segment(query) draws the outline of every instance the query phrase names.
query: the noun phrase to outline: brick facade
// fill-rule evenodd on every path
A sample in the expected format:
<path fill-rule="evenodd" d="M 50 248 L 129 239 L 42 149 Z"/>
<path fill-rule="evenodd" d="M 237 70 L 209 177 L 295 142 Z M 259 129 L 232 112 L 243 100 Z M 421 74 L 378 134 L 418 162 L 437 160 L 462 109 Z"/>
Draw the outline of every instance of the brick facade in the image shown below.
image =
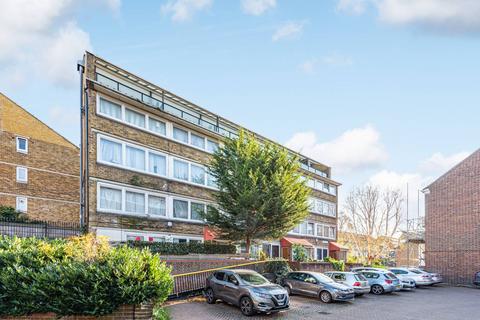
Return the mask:
<path fill-rule="evenodd" d="M 16 197 L 25 197 L 27 201 L 27 215 L 30 219 L 68 222 L 79 222 L 79 149 L 5 96 L 0 94 L 0 205 L 16 207 Z M 28 142 L 28 153 L 17 152 L 16 137 L 26 138 Z M 17 167 L 27 168 L 27 182 L 17 182 Z"/>
<path fill-rule="evenodd" d="M 85 58 L 85 85 L 87 89 L 88 113 L 88 122 L 84 140 L 88 137 L 88 149 L 84 155 L 88 157 L 88 197 L 87 206 L 89 227 L 98 233 L 108 235 L 118 241 L 125 241 L 125 236 L 137 234 L 141 236 L 164 236 L 203 237 L 203 223 L 198 221 L 183 221 L 172 219 L 171 212 L 167 212 L 167 216 L 163 217 L 147 215 L 137 215 L 99 210 L 98 188 L 110 183 L 124 190 L 135 188 L 146 194 L 152 192 L 171 197 L 183 197 L 208 203 L 214 201 L 214 189 L 176 180 L 169 176 L 165 177 L 129 169 L 122 165 L 105 164 L 98 160 L 99 148 L 97 144 L 100 137 L 116 140 L 124 145 L 131 145 L 167 155 L 167 157 L 178 158 L 202 165 L 208 164 L 211 156 L 206 150 L 201 150 L 189 144 L 182 143 L 172 137 L 173 127 L 179 127 L 204 138 L 219 143 L 223 140 L 223 136 L 214 131 L 188 121 L 181 117 L 184 112 L 196 113 L 207 118 L 212 122 L 223 123 L 238 131 L 238 126 L 145 81 L 87 52 Z M 309 159 L 323 175 L 303 169 L 303 174 L 311 178 L 328 183 L 335 187 L 340 185 L 329 178 L 330 168 Z M 164 94 L 169 97 L 169 103 L 179 108 L 179 114 L 164 111 L 159 108 L 153 108 L 142 102 L 153 97 L 164 100 Z M 122 113 L 114 116 L 100 111 L 99 101 L 102 98 L 122 106 Z M 149 130 L 147 122 L 150 117 L 165 122 L 169 133 L 165 136 L 159 135 Z M 125 114 L 127 109 L 145 114 L 145 123 L 142 128 L 126 122 Z M 309 222 L 337 225 L 337 218 L 312 213 L 308 218 Z M 312 196 L 328 201 L 337 206 L 337 196 L 312 189 Z M 303 235 L 295 235 L 307 239 L 316 246 L 328 247 L 328 239 Z M 122 93 L 122 86 L 136 87 L 134 91 L 127 89 Z M 98 76 L 116 80 L 106 80 L 98 81 Z M 117 86 L 111 81 L 120 81 Z M 139 93 L 147 96 L 141 97 Z"/>
<path fill-rule="evenodd" d="M 478 150 L 429 186 L 426 191 L 425 250 L 425 258 L 426 268 L 432 271 L 441 273 L 446 281 L 452 284 L 471 284 L 475 272 L 480 271 L 480 150 Z"/>

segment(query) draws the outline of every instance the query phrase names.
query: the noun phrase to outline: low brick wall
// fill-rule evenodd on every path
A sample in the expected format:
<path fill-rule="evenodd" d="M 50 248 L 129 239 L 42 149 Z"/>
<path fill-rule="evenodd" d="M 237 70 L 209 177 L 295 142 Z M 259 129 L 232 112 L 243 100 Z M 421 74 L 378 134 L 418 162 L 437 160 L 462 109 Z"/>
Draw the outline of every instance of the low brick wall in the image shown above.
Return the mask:
<path fill-rule="evenodd" d="M 293 270 L 310 271 L 324 273 L 322 272 L 334 271 L 333 264 L 325 262 L 289 262 L 290 266 Z M 345 267 L 345 271 L 348 271 L 355 267 L 360 267 L 363 265 L 361 264 L 346 264 Z"/>
<path fill-rule="evenodd" d="M 130 305 L 123 305 L 117 310 L 113 313 L 109 315 L 101 316 L 97 317 L 93 316 L 81 316 L 83 315 L 67 316 L 58 318 L 55 313 L 44 313 L 34 314 L 22 316 L 16 316 L 0 317 L 1 320 L 52 320 L 56 319 L 67 320 L 152 320 L 153 304 L 143 304 L 138 306 Z"/>

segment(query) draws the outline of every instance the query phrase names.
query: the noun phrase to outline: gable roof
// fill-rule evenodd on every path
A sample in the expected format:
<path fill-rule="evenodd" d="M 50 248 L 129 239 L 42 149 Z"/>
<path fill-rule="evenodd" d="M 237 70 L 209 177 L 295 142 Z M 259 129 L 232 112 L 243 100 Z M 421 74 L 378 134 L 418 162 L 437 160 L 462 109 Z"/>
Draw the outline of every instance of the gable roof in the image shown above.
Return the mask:
<path fill-rule="evenodd" d="M 459 167 L 469 161 L 473 158 L 478 154 L 480 153 L 480 147 L 466 158 L 457 164 L 442 175 L 435 180 L 422 190 L 423 191 L 427 190 L 435 184 L 439 182 L 441 180 L 449 175 L 454 173 Z"/>
<path fill-rule="evenodd" d="M 4 131 L 9 132 L 26 137 L 51 143 L 71 148 L 79 149 L 78 147 L 30 113 L 28 111 L 0 92 L 0 131 Z"/>

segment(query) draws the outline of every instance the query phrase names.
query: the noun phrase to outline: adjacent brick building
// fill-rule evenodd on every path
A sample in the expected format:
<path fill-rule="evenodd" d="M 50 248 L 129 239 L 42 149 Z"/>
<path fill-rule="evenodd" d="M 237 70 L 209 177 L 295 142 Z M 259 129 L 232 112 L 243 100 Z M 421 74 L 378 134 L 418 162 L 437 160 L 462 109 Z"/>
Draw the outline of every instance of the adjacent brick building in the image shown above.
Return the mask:
<path fill-rule="evenodd" d="M 85 53 L 83 65 L 83 85 L 85 89 L 81 156 L 83 177 L 84 211 L 85 220 L 91 230 L 99 234 L 108 236 L 114 241 L 136 240 L 185 242 L 202 241 L 210 235 L 199 215 L 213 199 L 216 188 L 215 182 L 205 169 L 211 155 L 226 137 L 236 137 L 240 129 L 238 125 L 120 68 L 90 53 Z M 322 258 L 327 255 L 329 242 L 336 240 L 337 214 L 337 183 L 331 179 L 331 171 L 329 167 L 301 155 L 303 175 L 312 189 L 312 212 L 308 220 L 292 231 L 282 249 L 280 241 L 266 242 L 257 246 L 273 256 L 291 256 L 291 245 L 303 238 L 313 258 Z M 255 134 L 258 139 L 266 141 L 264 137 Z"/>
<path fill-rule="evenodd" d="M 441 273 L 447 282 L 454 284 L 471 284 L 474 273 L 480 271 L 480 150 L 478 150 L 423 190 L 426 195 L 425 236 L 425 263 L 428 270 Z"/>
<path fill-rule="evenodd" d="M 79 148 L 70 142 L 31 114 L 4 95 L 0 93 L 0 205 L 11 206 L 26 214 L 29 218 L 37 220 L 72 222 L 79 223 Z"/>

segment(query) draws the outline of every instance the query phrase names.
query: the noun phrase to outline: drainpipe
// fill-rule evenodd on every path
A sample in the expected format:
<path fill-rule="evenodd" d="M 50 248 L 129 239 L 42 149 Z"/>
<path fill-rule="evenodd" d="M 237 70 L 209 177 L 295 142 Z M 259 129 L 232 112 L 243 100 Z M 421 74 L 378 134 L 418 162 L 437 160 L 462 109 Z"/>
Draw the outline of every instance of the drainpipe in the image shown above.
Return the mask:
<path fill-rule="evenodd" d="M 83 142 L 84 134 L 84 129 L 83 122 L 85 114 L 85 109 L 83 105 L 83 88 L 84 66 L 84 60 L 79 60 L 77 64 L 77 71 L 79 72 L 80 86 L 80 134 L 81 132 L 80 139 L 80 199 L 80 225 L 83 229 L 85 220 L 85 198 L 84 181 L 85 177 L 84 172 L 84 140 Z"/>

